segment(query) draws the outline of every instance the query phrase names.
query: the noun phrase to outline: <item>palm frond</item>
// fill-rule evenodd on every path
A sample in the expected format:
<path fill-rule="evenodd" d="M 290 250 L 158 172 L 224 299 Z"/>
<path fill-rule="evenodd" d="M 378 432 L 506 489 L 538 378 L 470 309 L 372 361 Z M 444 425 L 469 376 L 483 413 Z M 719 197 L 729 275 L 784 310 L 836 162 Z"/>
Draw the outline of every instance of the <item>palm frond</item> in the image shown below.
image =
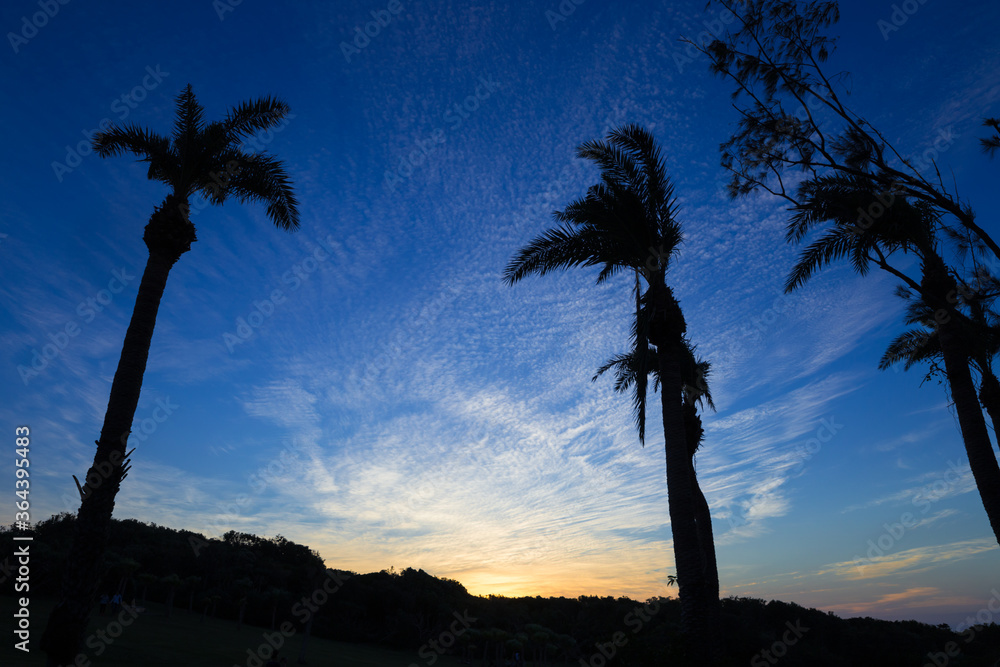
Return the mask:
<path fill-rule="evenodd" d="M 994 135 L 983 138 L 980 138 L 981 149 L 991 157 L 995 156 L 998 149 L 1000 149 L 1000 118 L 986 118 L 983 123 L 984 126 L 992 128 Z"/>
<path fill-rule="evenodd" d="M 607 141 L 598 140 L 583 143 L 577 150 L 577 156 L 594 162 L 601 170 L 603 179 L 608 182 L 616 182 L 624 185 L 640 196 L 644 190 L 644 177 L 631 155 L 620 147 Z"/>
<path fill-rule="evenodd" d="M 925 329 L 912 329 L 904 332 L 895 338 L 888 346 L 880 359 L 878 366 L 879 370 L 887 370 L 897 363 L 904 362 L 904 370 L 908 370 L 918 363 L 925 362 L 940 356 L 941 352 L 939 340 L 935 332 Z"/>
<path fill-rule="evenodd" d="M 106 130 L 96 133 L 92 139 L 92 147 L 101 158 L 121 156 L 126 153 L 131 153 L 146 158 L 152 155 L 165 156 L 169 151 L 169 140 L 135 124 L 131 123 L 123 126 L 113 125 Z"/>
<path fill-rule="evenodd" d="M 577 230 L 565 225 L 545 231 L 517 253 L 504 270 L 504 281 L 510 286 L 531 274 L 544 275 L 550 272 L 574 266 L 591 266 L 604 263 L 603 248 L 600 237 L 585 230 Z"/>
<path fill-rule="evenodd" d="M 267 215 L 275 225 L 284 230 L 291 230 L 299 228 L 299 216 L 296 199 L 291 182 L 282 162 L 267 154 L 244 154 L 237 161 L 235 172 L 228 183 L 228 192 L 242 202 L 256 202 L 266 204 Z"/>
<path fill-rule="evenodd" d="M 198 102 L 194 94 L 191 84 L 188 84 L 176 98 L 176 115 L 173 136 L 173 141 L 176 151 L 181 155 L 182 159 L 188 157 L 189 153 L 198 143 L 197 139 L 203 128 L 204 109 Z"/>
<path fill-rule="evenodd" d="M 800 255 L 798 260 L 786 280 L 784 288 L 785 293 L 789 293 L 803 286 L 810 277 L 827 265 L 844 258 L 856 258 L 855 245 L 857 240 L 851 231 L 843 228 L 835 228 L 828 231 L 820 238 L 808 246 Z"/>
<path fill-rule="evenodd" d="M 242 103 L 230 110 L 223 124 L 227 134 L 236 137 L 245 138 L 267 129 L 277 126 L 291 111 L 285 102 L 270 96 Z"/>

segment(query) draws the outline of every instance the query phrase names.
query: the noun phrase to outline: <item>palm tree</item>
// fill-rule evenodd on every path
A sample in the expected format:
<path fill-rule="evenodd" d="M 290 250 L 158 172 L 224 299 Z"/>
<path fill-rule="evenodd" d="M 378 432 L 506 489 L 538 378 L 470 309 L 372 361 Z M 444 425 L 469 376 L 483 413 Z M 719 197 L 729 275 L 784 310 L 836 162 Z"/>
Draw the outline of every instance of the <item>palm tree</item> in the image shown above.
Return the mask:
<path fill-rule="evenodd" d="M 135 577 L 142 586 L 141 604 L 145 606 L 147 599 L 147 593 L 149 584 L 159 582 L 159 576 L 149 573 L 140 573 Z"/>
<path fill-rule="evenodd" d="M 253 589 L 253 583 L 252 579 L 248 577 L 244 577 L 234 582 L 235 589 L 238 603 L 238 608 L 237 631 L 241 630 L 245 615 L 246 608 L 249 601 L 249 597 Z"/>
<path fill-rule="evenodd" d="M 968 360 L 979 378 L 979 401 L 989 416 L 996 433 L 1000 433 L 1000 383 L 992 366 L 993 359 L 1000 351 L 1000 317 L 993 311 L 991 301 L 997 297 L 960 281 L 963 296 L 962 300 L 968 311 L 967 319 L 959 321 L 963 331 L 963 338 L 973 343 Z M 905 287 L 899 286 L 896 294 L 909 301 L 904 322 L 908 325 L 918 325 L 897 336 L 888 346 L 879 363 L 880 370 L 886 370 L 897 363 L 902 363 L 905 371 L 920 363 L 927 363 L 930 367 L 924 380 L 937 376 L 946 377 L 943 367 L 943 355 L 936 330 L 927 323 L 934 323 L 934 313 L 924 300 Z M 996 288 L 993 276 L 982 276 L 975 282 L 981 287 Z"/>
<path fill-rule="evenodd" d="M 864 176 L 835 175 L 808 179 L 799 186 L 800 203 L 790 209 L 794 212 L 788 226 L 787 241 L 800 242 L 820 223 L 830 223 L 829 227 L 805 248 L 786 282 L 786 293 L 799 288 L 820 269 L 840 259 L 849 259 L 855 271 L 864 276 L 873 266 L 890 273 L 916 294 L 933 316 L 925 322 L 935 332 L 963 440 L 978 490 L 996 539 L 1000 542 L 1000 466 L 994 453 L 970 367 L 984 348 L 984 342 L 977 339 L 977 330 L 960 308 L 960 280 L 942 258 L 939 236 L 943 232 L 953 237 L 955 230 L 948 232 L 939 212 L 932 204 L 918 200 L 912 201 L 892 189 L 881 189 L 877 180 Z M 919 278 L 908 275 L 891 263 L 894 254 L 912 254 L 920 259 Z M 858 211 L 882 210 L 880 215 L 871 217 L 863 230 L 858 224 Z"/>
<path fill-rule="evenodd" d="M 72 664 L 79 649 L 96 594 L 97 575 L 116 496 L 129 467 L 126 446 L 138 401 L 157 313 L 170 269 L 196 239 L 194 226 L 189 218 L 189 197 L 201 192 L 212 204 L 220 205 L 231 197 L 241 202 L 261 202 L 275 225 L 284 230 L 296 230 L 299 218 L 291 183 L 282 163 L 264 152 L 247 153 L 240 144 L 259 131 L 276 126 L 290 110 L 284 102 L 268 97 L 242 103 L 231 109 L 223 120 L 205 123 L 203 109 L 189 85 L 177 96 L 174 132 L 169 138 L 135 125 L 114 126 L 93 136 L 93 145 L 99 156 L 108 157 L 132 153 L 148 164 L 148 178 L 164 183 L 170 189 L 161 206 L 155 208 L 142 236 L 150 254 L 139 287 L 133 314 L 126 334 L 94 460 L 80 489 L 81 499 L 74 542 L 65 565 L 60 599 L 51 615 L 41 643 L 51 665 Z"/>
<path fill-rule="evenodd" d="M 173 604 L 177 587 L 182 585 L 183 583 L 182 579 L 176 573 L 172 573 L 161 578 L 160 582 L 168 587 L 168 594 L 166 602 L 166 615 L 169 619 L 172 615 Z"/>
<path fill-rule="evenodd" d="M 202 581 L 202 577 L 194 575 L 184 578 L 184 585 L 189 591 L 189 612 L 193 612 L 194 602 L 198 587 Z"/>
<path fill-rule="evenodd" d="M 711 366 L 709 362 L 696 358 L 694 347 L 685 339 L 684 356 L 682 365 L 684 422 L 687 449 L 691 458 L 691 484 L 695 507 L 695 518 L 702 557 L 702 568 L 710 593 L 718 597 L 719 583 L 710 508 L 698 482 L 693 458 L 704 440 L 704 429 L 698 409 L 703 406 L 715 410 L 708 383 Z M 617 355 L 600 367 L 591 380 L 595 381 L 603 374 L 611 370 L 615 373 L 615 391 L 621 393 L 633 391 L 634 417 L 641 442 L 644 447 L 647 382 L 638 382 L 639 375 L 653 375 L 655 392 L 660 387 L 656 348 L 649 347 L 644 355 L 638 355 L 634 349 L 628 353 Z M 645 315 L 637 307 L 636 323 Z M 668 575 L 668 587 L 676 582 L 676 577 Z M 644 365 L 636 359 L 653 361 Z"/>
<path fill-rule="evenodd" d="M 578 156 L 595 162 L 602 169 L 601 182 L 589 188 L 587 194 L 554 215 L 561 226 L 543 233 L 522 249 L 507 266 L 503 277 L 509 286 L 532 274 L 540 275 L 573 266 L 602 266 L 596 282 L 600 284 L 622 271 L 631 271 L 645 280 L 646 289 L 638 297 L 637 311 L 645 314 L 633 321 L 634 361 L 644 366 L 654 362 L 647 358 L 651 346 L 655 347 L 664 433 L 668 500 L 684 628 L 692 647 L 712 652 L 719 646 L 710 633 L 718 628 L 719 604 L 705 576 L 696 520 L 696 505 L 684 418 L 682 364 L 685 357 L 686 324 L 679 304 L 664 276 L 682 238 L 673 192 L 656 141 L 648 131 L 634 124 L 611 131 L 606 141 L 590 141 L 578 148 Z M 635 377 L 644 394 L 648 375 L 639 372 Z"/>

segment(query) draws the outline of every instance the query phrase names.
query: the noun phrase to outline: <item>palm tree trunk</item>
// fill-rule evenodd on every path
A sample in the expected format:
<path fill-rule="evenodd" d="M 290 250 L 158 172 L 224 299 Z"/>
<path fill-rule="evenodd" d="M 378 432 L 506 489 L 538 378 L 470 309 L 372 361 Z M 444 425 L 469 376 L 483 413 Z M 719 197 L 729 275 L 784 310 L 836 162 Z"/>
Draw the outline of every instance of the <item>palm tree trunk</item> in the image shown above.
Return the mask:
<path fill-rule="evenodd" d="M 943 295 L 954 293 L 956 286 L 940 257 L 932 252 L 925 255 L 922 287 L 932 300 L 936 311 L 946 313 L 938 327 L 939 339 L 951 392 L 970 465 L 978 489 L 996 539 L 1000 544 L 1000 466 L 995 455 L 970 370 L 970 347 L 963 338 L 954 307 Z"/>
<path fill-rule="evenodd" d="M 964 346 L 949 324 L 943 324 L 939 330 L 940 341 L 951 392 L 971 469 L 996 539 L 1000 544 L 1000 470 L 971 375 L 967 354 L 962 350 Z"/>
<path fill-rule="evenodd" d="M 650 302 L 649 341 L 657 347 L 661 387 L 661 402 L 664 436 L 669 509 L 681 608 L 682 629 L 687 639 L 689 652 L 701 651 L 699 664 L 718 664 L 721 658 L 721 646 L 713 639 L 712 630 L 720 628 L 721 614 L 717 591 L 714 596 L 706 574 L 705 559 L 696 521 L 695 478 L 686 430 L 682 397 L 683 383 L 680 366 L 681 350 L 686 327 L 680 306 L 669 287 L 662 283 L 662 274 L 653 278 L 645 296 Z"/>
<path fill-rule="evenodd" d="M 719 592 L 719 583 L 710 508 L 698 482 L 694 458 L 703 438 L 702 422 L 693 401 L 682 404 L 685 415 L 685 434 L 688 444 L 688 451 L 691 458 L 691 484 L 694 504 L 695 520 L 702 557 L 702 567 L 705 574 L 708 595 L 718 598 Z"/>
<path fill-rule="evenodd" d="M 169 590 L 168 596 L 166 604 L 167 610 L 166 614 L 167 618 L 171 618 L 172 614 L 173 604 L 175 596 L 175 586 L 171 586 Z"/>
<path fill-rule="evenodd" d="M 40 642 L 41 650 L 47 654 L 47 664 L 51 667 L 72 666 L 81 645 L 97 593 L 99 568 L 104 553 L 108 529 L 122 478 L 127 470 L 126 445 L 137 406 L 157 313 L 171 267 L 185 250 L 176 253 L 176 247 L 163 250 L 160 240 L 165 236 L 177 236 L 176 231 L 163 229 L 176 225 L 176 218 L 180 216 L 190 229 L 190 239 L 194 240 L 193 227 L 187 219 L 186 202 L 171 195 L 151 217 L 144 236 L 150 254 L 140 283 L 132 316 L 125 338 L 118 366 L 112 384 L 108 406 L 93 462 L 82 488 L 83 497 L 76 521 L 73 543 L 64 566 L 60 599 L 50 616 Z"/>
<path fill-rule="evenodd" d="M 982 377 L 979 395 L 980 403 L 989 415 L 994 428 L 995 438 L 1000 438 L 1000 403 L 1000 383 L 988 363 L 981 363 L 982 369 L 981 373 Z"/>
<path fill-rule="evenodd" d="M 660 367 L 662 416 L 665 441 L 666 472 L 669 509 L 680 598 L 683 630 L 688 639 L 690 650 L 702 650 L 708 653 L 708 661 L 702 664 L 711 664 L 719 645 L 712 638 L 712 629 L 719 627 L 720 612 L 717 591 L 713 600 L 704 564 L 703 551 L 695 518 L 696 504 L 693 484 L 694 474 L 686 438 L 681 399 L 682 385 L 677 349 L 660 349 L 659 359 Z"/>
<path fill-rule="evenodd" d="M 708 599 L 718 599 L 719 593 L 719 580 L 714 542 L 714 535 L 711 519 L 710 508 L 697 480 L 696 472 L 692 461 L 691 470 L 692 477 L 691 483 L 694 500 L 695 521 L 703 560 L 706 588 Z"/>
<path fill-rule="evenodd" d="M 298 664 L 306 664 L 306 649 L 309 638 L 310 637 L 314 614 L 311 614 L 306 623 L 304 630 L 298 658 Z"/>

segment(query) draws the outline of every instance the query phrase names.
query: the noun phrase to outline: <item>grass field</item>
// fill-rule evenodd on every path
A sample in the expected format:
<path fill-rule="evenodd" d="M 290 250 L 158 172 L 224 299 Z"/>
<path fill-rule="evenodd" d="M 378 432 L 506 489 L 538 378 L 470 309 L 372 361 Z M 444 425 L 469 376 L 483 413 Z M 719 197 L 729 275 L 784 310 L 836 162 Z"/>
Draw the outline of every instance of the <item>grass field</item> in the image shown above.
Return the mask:
<path fill-rule="evenodd" d="M 103 631 L 105 636 L 119 632 L 118 616 L 95 616 L 91 624 L 89 649 L 85 643 L 84 651 L 87 661 L 78 661 L 79 666 L 146 667 L 164 666 L 177 667 L 259 667 L 265 663 L 251 660 L 248 649 L 256 652 L 265 641 L 264 634 L 273 634 L 267 629 L 245 626 L 238 633 L 235 622 L 209 618 L 203 622 L 200 614 L 174 608 L 172 618 L 166 618 L 165 606 L 152 603 L 109 643 L 103 642 L 98 632 Z M 405 667 L 414 664 L 425 667 L 427 660 L 421 660 L 416 651 L 398 652 L 370 646 L 329 641 L 309 637 L 306 658 L 309 665 L 317 667 Z M 31 652 L 27 654 L 14 648 L 15 637 L 6 631 L 0 651 L 0 665 L 15 667 L 44 667 L 45 657 L 36 647 L 54 600 L 31 598 Z M 303 637 L 295 635 L 286 640 L 280 655 L 287 656 L 289 667 L 294 667 Z M 0 612 L 5 619 L 11 619 L 15 609 L 14 597 L 0 597 Z M 451 656 L 442 656 L 434 663 L 435 667 L 459 667 L 461 661 Z M 127 615 L 122 620 L 131 621 Z"/>

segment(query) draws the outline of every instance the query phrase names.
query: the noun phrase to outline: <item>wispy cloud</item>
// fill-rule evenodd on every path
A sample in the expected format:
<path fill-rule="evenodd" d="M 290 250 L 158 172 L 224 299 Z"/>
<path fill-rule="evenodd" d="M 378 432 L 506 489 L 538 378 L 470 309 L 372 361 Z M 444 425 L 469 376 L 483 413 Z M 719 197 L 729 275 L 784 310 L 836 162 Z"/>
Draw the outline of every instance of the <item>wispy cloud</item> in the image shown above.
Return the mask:
<path fill-rule="evenodd" d="M 852 580 L 861 580 L 878 579 L 891 576 L 918 574 L 944 564 L 970 559 L 998 548 L 996 541 L 991 537 L 948 544 L 915 548 L 867 559 L 860 568 L 856 561 L 845 561 L 828 565 L 816 575 L 832 574 L 840 578 Z"/>
<path fill-rule="evenodd" d="M 959 458 L 949 461 L 940 469 L 923 473 L 905 480 L 906 488 L 889 494 L 877 497 L 859 504 L 851 505 L 842 511 L 846 513 L 884 505 L 895 505 L 910 504 L 921 509 L 939 501 L 977 491 L 977 485 L 968 462 Z"/>

